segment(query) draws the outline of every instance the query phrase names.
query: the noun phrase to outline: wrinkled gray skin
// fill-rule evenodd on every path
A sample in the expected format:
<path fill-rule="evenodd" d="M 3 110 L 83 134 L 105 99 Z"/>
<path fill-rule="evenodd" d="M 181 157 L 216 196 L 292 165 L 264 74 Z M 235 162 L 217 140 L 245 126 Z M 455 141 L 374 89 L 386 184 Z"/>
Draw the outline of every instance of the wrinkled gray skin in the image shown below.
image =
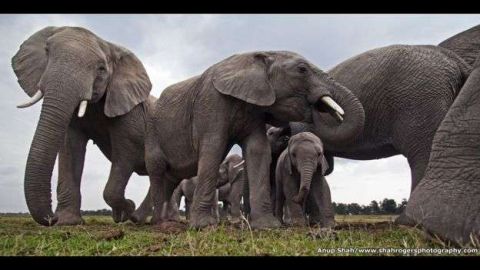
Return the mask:
<path fill-rule="evenodd" d="M 81 196 L 80 185 L 87 141 L 91 139 L 112 163 L 110 174 L 104 193 L 105 200 L 112 207 L 114 220 L 118 222 L 127 220 L 136 207 L 132 200 L 125 199 L 124 192 L 130 176 L 134 171 L 141 175 L 146 175 L 144 156 L 144 140 L 146 112 L 156 99 L 149 95 L 151 84 L 147 74 L 140 60 L 131 52 L 124 48 L 101 39 L 86 29 L 75 27 L 47 27 L 34 34 L 24 42 L 12 60 L 12 65 L 20 85 L 29 96 L 34 96 L 40 90 L 44 98 L 40 117 L 30 149 L 26 166 L 24 187 L 27 205 L 34 220 L 43 225 L 73 225 L 83 223 L 80 213 Z M 51 177 L 57 153 L 59 153 L 59 163 L 58 204 L 54 215 L 51 204 Z M 83 99 L 89 102 L 83 117 L 77 117 L 79 104 Z"/>
<path fill-rule="evenodd" d="M 323 145 L 319 138 L 312 133 L 308 132 L 302 132 L 291 137 L 289 141 L 287 149 L 282 152 L 278 160 L 276 170 L 276 199 L 275 216 L 283 223 L 283 212 L 285 203 L 290 212 L 291 223 L 295 226 L 305 226 L 307 223 L 312 224 L 317 224 L 323 227 L 330 227 L 334 226 L 334 213 L 328 184 L 323 176 L 328 168 L 328 164 L 323 154 Z M 307 202 L 309 206 L 307 210 Z"/>
<path fill-rule="evenodd" d="M 240 205 L 243 191 L 244 179 L 244 168 L 242 163 L 243 159 L 238 155 L 234 154 L 229 156 L 221 163 L 219 171 L 220 177 L 217 182 L 216 190 L 218 191 L 218 197 L 215 201 L 217 207 L 219 202 L 223 202 L 223 212 L 231 217 L 230 222 L 235 223 L 240 222 Z M 198 184 L 198 177 L 194 177 L 192 178 L 182 180 L 173 192 L 170 204 L 171 219 L 178 221 L 179 219 L 179 214 L 178 210 L 182 196 L 185 196 L 186 217 L 189 221 L 190 207 L 193 200 L 194 191 Z M 215 206 L 213 210 L 216 212 Z"/>
<path fill-rule="evenodd" d="M 362 102 L 365 112 L 365 125 L 363 133 L 352 143 L 343 145 L 336 145 L 318 134 L 325 144 L 327 160 L 329 155 L 353 159 L 364 160 L 380 158 L 401 154 L 407 158 L 411 169 L 412 181 L 411 190 L 414 190 L 422 178 L 429 179 L 412 193 L 405 214 L 396 221 L 401 224 L 412 225 L 420 222 L 426 228 L 439 236 L 457 243 L 464 243 L 469 240 L 467 236 L 474 231 L 478 236 L 479 224 L 479 210 L 477 201 L 480 191 L 476 163 L 478 158 L 474 153 L 476 133 L 470 130 L 476 128 L 474 113 L 478 113 L 473 103 L 478 99 L 472 92 L 473 85 L 477 85 L 472 67 L 473 63 L 480 53 L 480 25 L 455 35 L 436 46 L 420 46 L 396 45 L 375 49 L 351 58 L 333 68 L 329 73 L 334 79 L 348 87 Z M 290 123 L 292 134 L 308 130 L 316 132 L 315 127 L 298 123 Z"/>
<path fill-rule="evenodd" d="M 152 118 L 147 123 L 146 147 L 146 163 L 151 182 L 152 197 L 154 202 L 153 223 L 161 223 L 161 205 L 170 199 L 175 186 L 183 179 L 198 175 L 199 182 L 195 192 L 191 210 L 190 227 L 200 228 L 216 223 L 216 218 L 210 214 L 220 164 L 232 146 L 237 143 L 242 148 L 249 190 L 250 214 L 250 223 L 253 228 L 279 227 L 280 223 L 273 215 L 270 203 L 269 168 L 271 160 L 271 151 L 267 140 L 265 127 L 267 123 L 274 125 L 286 125 L 290 121 L 311 121 L 312 116 L 321 114 L 324 121 L 336 121 L 336 125 L 325 126 L 321 121 L 314 124 L 335 142 L 335 136 L 343 140 L 354 138 L 363 127 L 364 114 L 362 106 L 349 90 L 328 77 L 328 75 L 299 55 L 291 52 L 266 51 L 234 55 L 212 66 L 201 75 L 173 85 L 164 90 L 155 105 Z M 340 123 L 332 115 L 336 115 L 331 106 L 326 106 L 324 102 L 326 96 L 331 97 L 344 111 L 344 120 Z"/>
<path fill-rule="evenodd" d="M 440 45 L 449 47 L 460 55 L 467 61 L 472 61 L 472 56 L 477 56 L 473 69 L 434 136 L 429 162 L 425 175 L 420 183 L 412 193 L 406 209 L 406 216 L 414 220 L 429 232 L 438 236 L 444 240 L 459 245 L 480 246 L 480 127 L 480 25 L 455 36 Z"/>

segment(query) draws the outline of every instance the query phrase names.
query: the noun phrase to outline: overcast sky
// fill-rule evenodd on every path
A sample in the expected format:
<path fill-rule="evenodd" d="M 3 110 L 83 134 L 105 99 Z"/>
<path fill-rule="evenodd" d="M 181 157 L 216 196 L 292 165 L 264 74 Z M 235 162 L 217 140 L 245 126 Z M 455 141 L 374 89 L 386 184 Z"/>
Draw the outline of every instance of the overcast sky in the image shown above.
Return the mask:
<path fill-rule="evenodd" d="M 35 32 L 47 26 L 79 26 L 87 28 L 106 40 L 126 47 L 136 54 L 144 64 L 153 84 L 152 94 L 157 97 L 166 86 L 198 74 L 213 64 L 235 53 L 256 50 L 290 50 L 301 54 L 321 68 L 327 70 L 350 57 L 373 48 L 394 44 L 436 44 L 453 35 L 480 23 L 480 15 L 338 15 L 0 15 L 0 34 L 2 40 L 0 50 L 0 212 L 27 211 L 23 190 L 23 179 L 26 160 L 41 108 L 41 103 L 29 108 L 20 110 L 14 107 L 28 98 L 20 87 L 11 67 L 11 59 L 23 41 Z M 331 189 L 333 202 L 354 202 L 364 204 L 387 197 L 398 201 L 409 196 L 410 184 L 410 171 L 406 160 L 402 155 L 389 158 L 371 161 L 354 161 L 336 158 L 335 171 L 327 179 Z M 110 163 L 90 140 L 88 145 L 81 189 L 82 193 L 82 210 L 108 208 L 102 197 L 103 189 L 109 173 Z M 133 175 L 125 193 L 139 205 L 148 188 L 148 178 Z M 55 168 L 52 190 L 56 190 L 57 173 Z M 54 204 L 57 199 L 53 191 Z"/>

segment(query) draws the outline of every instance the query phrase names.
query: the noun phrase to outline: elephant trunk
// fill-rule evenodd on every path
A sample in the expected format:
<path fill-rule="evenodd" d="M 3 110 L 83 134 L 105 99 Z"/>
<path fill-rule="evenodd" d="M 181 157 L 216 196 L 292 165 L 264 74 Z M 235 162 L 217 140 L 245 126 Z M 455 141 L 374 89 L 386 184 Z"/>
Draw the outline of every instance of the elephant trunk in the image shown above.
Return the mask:
<path fill-rule="evenodd" d="M 326 146 L 335 147 L 340 147 L 355 140 L 363 131 L 365 119 L 365 114 L 363 106 L 355 95 L 348 89 L 342 85 L 330 79 L 328 82 L 328 88 L 333 90 L 330 93 L 333 100 L 343 109 L 344 114 L 339 117 L 339 113 L 333 110 L 331 105 L 327 104 L 324 99 L 320 98 L 315 105 L 317 109 L 312 111 L 313 129 L 314 133 L 322 139 Z M 340 124 L 329 115 L 325 114 L 325 112 L 335 115 L 337 119 L 342 119 Z"/>
<path fill-rule="evenodd" d="M 298 195 L 294 196 L 293 201 L 300 204 L 304 202 L 309 193 L 310 187 L 315 166 L 315 162 L 311 161 L 308 161 L 303 163 L 300 173 L 301 179 Z"/>
<path fill-rule="evenodd" d="M 66 130 L 68 126 L 73 113 L 80 101 L 68 91 L 63 91 L 66 85 L 73 86 L 74 82 L 57 81 L 46 83 L 44 99 L 39 120 L 30 149 L 26 165 L 24 184 L 24 188 L 27 206 L 33 219 L 38 223 L 46 226 L 50 226 L 55 224 L 57 220 L 52 211 L 51 188 L 51 178 L 56 156 L 64 140 Z"/>

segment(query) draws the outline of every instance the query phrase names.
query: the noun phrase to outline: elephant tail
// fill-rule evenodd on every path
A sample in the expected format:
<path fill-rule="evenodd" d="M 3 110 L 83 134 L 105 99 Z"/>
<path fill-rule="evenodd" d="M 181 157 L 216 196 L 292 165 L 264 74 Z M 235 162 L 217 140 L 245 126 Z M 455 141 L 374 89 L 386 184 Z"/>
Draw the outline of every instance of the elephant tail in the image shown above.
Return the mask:
<path fill-rule="evenodd" d="M 469 29 L 459 33 L 445 40 L 438 44 L 438 46 L 448 49 L 454 52 L 459 56 L 467 63 L 471 66 L 473 65 L 477 57 L 480 53 L 480 24 Z"/>

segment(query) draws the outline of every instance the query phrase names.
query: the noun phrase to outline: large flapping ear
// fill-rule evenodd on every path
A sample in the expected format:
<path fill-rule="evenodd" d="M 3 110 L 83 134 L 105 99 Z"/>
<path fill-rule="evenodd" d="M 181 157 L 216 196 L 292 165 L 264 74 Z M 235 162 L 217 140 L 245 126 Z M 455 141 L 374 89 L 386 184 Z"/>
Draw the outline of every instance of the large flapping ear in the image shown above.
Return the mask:
<path fill-rule="evenodd" d="M 220 93 L 234 97 L 255 105 L 262 106 L 271 106 L 275 101 L 275 93 L 268 81 L 267 70 L 274 60 L 272 56 L 262 52 L 251 53 L 235 55 L 224 60 L 216 65 L 213 72 L 213 85 Z"/>
<path fill-rule="evenodd" d="M 47 27 L 36 32 L 21 44 L 20 48 L 12 59 L 12 67 L 18 79 L 18 81 L 23 90 L 31 97 L 38 91 L 37 85 L 45 70 L 48 61 L 46 49 L 46 45 L 48 38 L 57 32 L 61 28 L 55 27 Z"/>
<path fill-rule="evenodd" d="M 137 105 L 147 100 L 152 87 L 149 77 L 141 61 L 130 51 L 122 47 L 110 43 L 112 55 L 111 59 L 113 63 L 113 70 L 109 84 L 107 89 L 105 106 L 104 111 L 108 117 L 113 117 L 125 114 L 131 110 Z"/>

